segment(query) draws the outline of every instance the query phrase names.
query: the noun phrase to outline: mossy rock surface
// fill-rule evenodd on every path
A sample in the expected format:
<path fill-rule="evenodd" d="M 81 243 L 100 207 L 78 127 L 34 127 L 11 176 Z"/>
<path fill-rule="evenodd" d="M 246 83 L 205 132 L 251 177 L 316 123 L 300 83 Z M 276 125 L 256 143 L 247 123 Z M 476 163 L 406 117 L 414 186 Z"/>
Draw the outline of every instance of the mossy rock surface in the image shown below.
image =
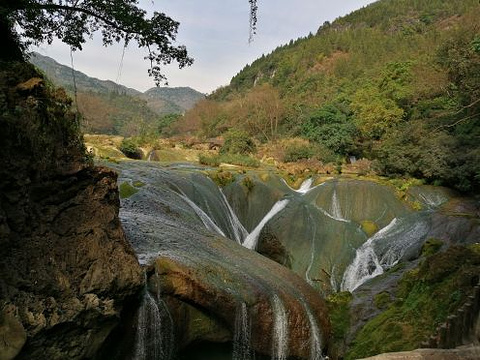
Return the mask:
<path fill-rule="evenodd" d="M 120 198 L 123 199 L 131 197 L 133 195 L 139 191 L 138 189 L 133 186 L 128 182 L 124 182 L 120 184 L 119 188 Z"/>
<path fill-rule="evenodd" d="M 423 256 L 430 256 L 438 252 L 444 244 L 444 242 L 438 239 L 432 238 L 428 238 L 422 247 L 421 254 Z"/>
<path fill-rule="evenodd" d="M 374 222 L 372 221 L 366 220 L 361 222 L 361 227 L 362 229 L 365 233 L 369 237 L 373 236 L 379 229 L 378 225 Z"/>
<path fill-rule="evenodd" d="M 445 321 L 449 315 L 454 313 L 466 300 L 479 280 L 480 268 L 480 253 L 469 248 L 458 246 L 453 246 L 446 251 L 437 253 L 428 257 L 416 268 L 404 274 L 397 288 L 397 299 L 385 311 L 368 322 L 357 335 L 344 359 L 358 359 L 381 353 L 412 350 L 419 347 L 422 341 L 433 334 L 437 326 Z M 374 299 L 377 304 L 385 304 L 386 296 L 381 293 Z"/>

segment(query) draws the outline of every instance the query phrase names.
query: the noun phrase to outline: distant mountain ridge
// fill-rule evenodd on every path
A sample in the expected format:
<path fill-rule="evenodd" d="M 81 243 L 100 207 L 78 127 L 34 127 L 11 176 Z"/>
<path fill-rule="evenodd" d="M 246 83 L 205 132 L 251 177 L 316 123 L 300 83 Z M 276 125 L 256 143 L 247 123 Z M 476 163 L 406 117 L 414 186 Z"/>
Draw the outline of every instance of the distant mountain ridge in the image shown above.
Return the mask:
<path fill-rule="evenodd" d="M 74 93 L 74 78 L 77 91 L 78 106 L 83 115 L 85 132 L 95 133 L 116 134 L 126 136 L 136 135 L 148 128 L 155 127 L 159 116 L 175 113 L 182 114 L 194 106 L 199 100 L 204 99 L 205 95 L 189 87 L 168 88 L 164 87 L 154 87 L 143 93 L 135 89 L 127 87 L 110 80 L 102 80 L 91 77 L 77 70 L 72 71 L 71 67 L 61 64 L 49 57 L 34 52 L 29 61 L 42 70 L 55 85 L 65 88 L 70 93 Z"/>

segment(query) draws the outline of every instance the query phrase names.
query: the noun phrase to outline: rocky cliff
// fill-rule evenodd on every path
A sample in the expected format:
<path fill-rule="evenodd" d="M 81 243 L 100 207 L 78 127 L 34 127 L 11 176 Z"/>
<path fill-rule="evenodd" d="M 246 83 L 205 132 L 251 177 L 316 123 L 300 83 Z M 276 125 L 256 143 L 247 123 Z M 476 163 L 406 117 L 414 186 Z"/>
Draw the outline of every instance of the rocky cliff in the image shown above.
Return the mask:
<path fill-rule="evenodd" d="M 118 322 L 122 309 L 143 285 L 142 271 L 132 250 L 126 239 L 118 217 L 119 204 L 115 173 L 110 170 L 93 167 L 87 156 L 78 129 L 79 120 L 71 110 L 71 102 L 62 90 L 55 89 L 30 66 L 23 63 L 1 63 L 0 68 L 0 146 L 2 153 L 0 167 L 0 359 L 77 359 L 93 357 L 100 345 Z"/>

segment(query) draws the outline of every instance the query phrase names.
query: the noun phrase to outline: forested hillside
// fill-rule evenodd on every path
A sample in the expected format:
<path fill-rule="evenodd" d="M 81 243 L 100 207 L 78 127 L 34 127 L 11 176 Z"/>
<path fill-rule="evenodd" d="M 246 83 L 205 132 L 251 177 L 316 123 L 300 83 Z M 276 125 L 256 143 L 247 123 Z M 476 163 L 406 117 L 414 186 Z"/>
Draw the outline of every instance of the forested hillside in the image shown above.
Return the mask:
<path fill-rule="evenodd" d="M 381 0 L 331 23 L 324 23 L 315 34 L 293 41 L 248 65 L 233 78 L 229 86 L 219 89 L 187 113 L 179 129 L 196 133 L 208 137 L 217 136 L 232 128 L 244 131 L 261 142 L 274 142 L 280 139 L 300 137 L 310 141 L 309 149 L 297 152 L 297 157 L 316 157 L 324 161 L 343 159 L 353 155 L 373 160 L 377 172 L 382 175 L 411 176 L 424 179 L 428 182 L 453 186 L 463 191 L 471 191 L 480 185 L 480 3 L 476 0 Z"/>
<path fill-rule="evenodd" d="M 196 102 L 205 96 L 192 88 L 152 88 L 143 93 L 134 89 L 126 87 L 109 80 L 99 80 L 61 64 L 50 58 L 34 52 L 29 60 L 35 65 L 42 70 L 55 85 L 65 88 L 70 95 L 74 97 L 74 90 L 76 86 L 78 106 L 83 118 L 82 124 L 85 132 L 129 136 L 140 135 L 146 133 L 156 132 L 158 127 L 164 122 L 163 117 L 172 114 L 181 114 L 192 107 Z"/>

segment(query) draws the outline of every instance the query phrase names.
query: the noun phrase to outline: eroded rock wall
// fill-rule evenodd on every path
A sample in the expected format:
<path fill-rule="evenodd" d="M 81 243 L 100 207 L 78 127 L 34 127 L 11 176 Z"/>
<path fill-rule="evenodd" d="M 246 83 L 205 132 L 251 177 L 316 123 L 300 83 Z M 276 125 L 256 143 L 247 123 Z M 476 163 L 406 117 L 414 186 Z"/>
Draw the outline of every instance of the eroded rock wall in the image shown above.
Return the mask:
<path fill-rule="evenodd" d="M 54 89 L 29 65 L 22 63 L 1 63 L 0 69 L 0 147 L 2 154 L 0 161 L 0 336 L 5 340 L 0 342 L 0 359 L 76 359 L 92 357 L 118 321 L 123 307 L 143 286 L 143 275 L 135 255 L 127 241 L 118 217 L 119 206 L 116 173 L 107 169 L 93 167 L 86 156 L 82 140 L 78 131 L 78 119 L 70 110 L 70 101 L 61 90 Z"/>

